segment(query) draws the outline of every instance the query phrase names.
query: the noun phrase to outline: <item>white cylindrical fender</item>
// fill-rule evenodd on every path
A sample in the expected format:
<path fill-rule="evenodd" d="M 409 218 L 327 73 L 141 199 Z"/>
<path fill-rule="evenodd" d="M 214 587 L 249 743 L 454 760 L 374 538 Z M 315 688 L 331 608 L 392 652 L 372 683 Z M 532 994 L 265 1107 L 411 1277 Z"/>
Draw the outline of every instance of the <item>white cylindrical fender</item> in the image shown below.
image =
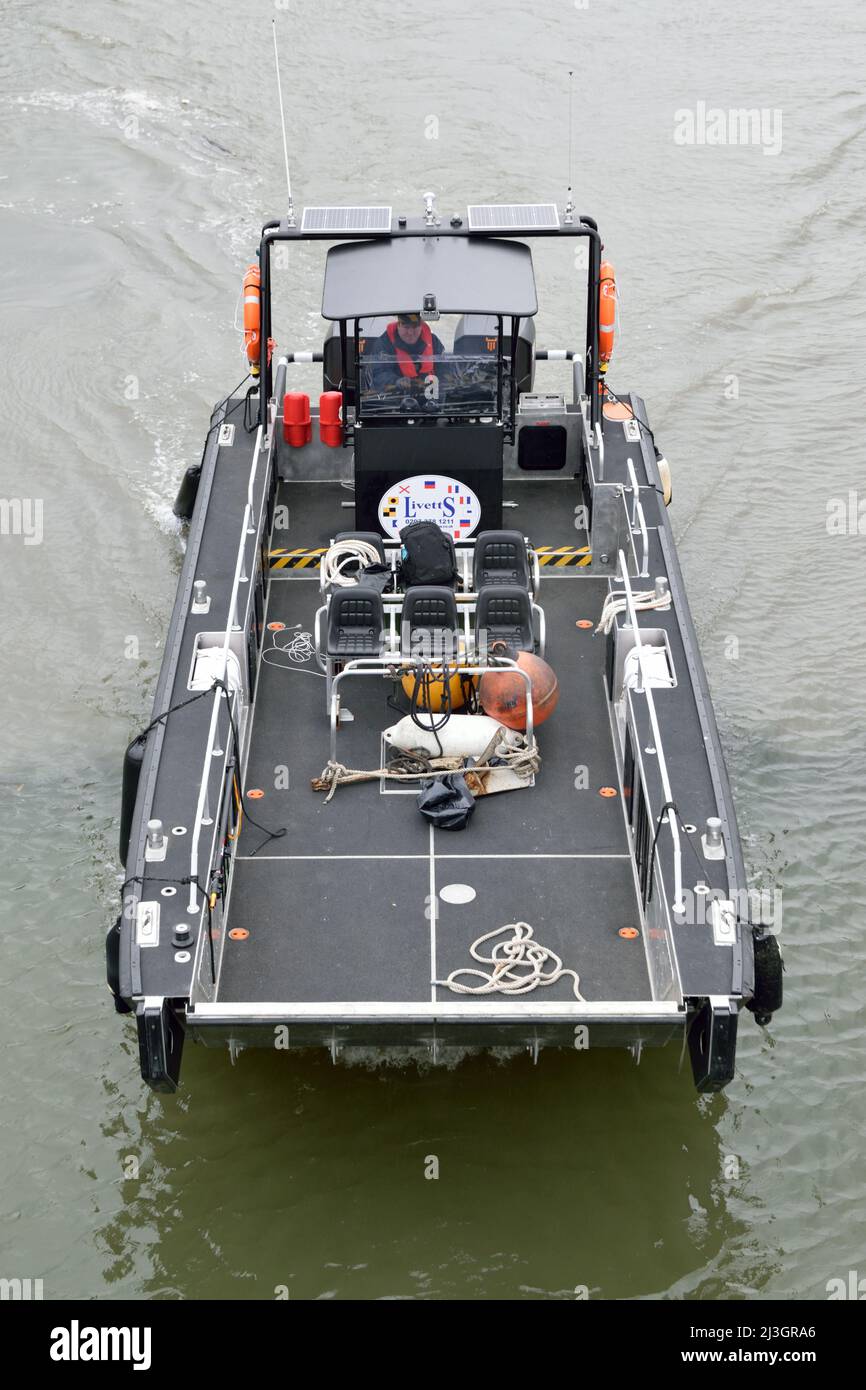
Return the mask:
<path fill-rule="evenodd" d="M 481 756 L 501 725 L 494 718 L 484 715 L 453 714 L 443 727 L 434 732 L 430 725 L 441 716 L 419 713 L 418 718 L 425 727 L 419 727 L 408 715 L 384 731 L 385 743 L 391 747 L 406 752 L 421 751 L 431 756 L 442 756 Z M 520 741 L 521 735 L 504 729 L 504 741 L 509 747 L 513 741 Z"/>
<path fill-rule="evenodd" d="M 190 690 L 205 690 L 211 687 L 215 679 L 221 679 L 223 675 L 223 649 L 219 647 L 200 647 L 196 655 L 192 678 L 190 682 Z M 238 659 L 234 652 L 229 649 L 226 664 L 226 683 L 232 692 L 241 690 L 241 671 Z"/>

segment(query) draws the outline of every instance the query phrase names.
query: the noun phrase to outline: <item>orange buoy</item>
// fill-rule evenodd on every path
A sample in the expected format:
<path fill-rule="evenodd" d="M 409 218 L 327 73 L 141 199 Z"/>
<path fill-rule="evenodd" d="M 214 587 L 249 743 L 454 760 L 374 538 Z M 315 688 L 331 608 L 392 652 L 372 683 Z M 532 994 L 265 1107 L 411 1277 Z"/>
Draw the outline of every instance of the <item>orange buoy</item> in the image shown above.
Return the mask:
<path fill-rule="evenodd" d="M 616 284 L 614 266 L 608 261 L 603 261 L 600 267 L 599 300 L 599 367 L 602 374 L 606 371 L 613 352 L 616 323 Z"/>
<path fill-rule="evenodd" d="M 255 377 L 259 376 L 259 357 L 261 326 L 261 281 L 259 265 L 253 264 L 248 267 L 243 280 L 243 314 L 245 347 L 251 375 Z"/>
<path fill-rule="evenodd" d="M 527 720 L 526 696 L 527 692 L 526 680 L 511 668 L 484 673 L 479 684 L 479 698 L 485 713 L 507 727 L 524 732 Z M 555 672 L 547 662 L 530 652 L 519 651 L 515 658 L 517 665 L 530 676 L 534 727 L 541 725 L 555 710 L 559 697 L 558 681 Z"/>

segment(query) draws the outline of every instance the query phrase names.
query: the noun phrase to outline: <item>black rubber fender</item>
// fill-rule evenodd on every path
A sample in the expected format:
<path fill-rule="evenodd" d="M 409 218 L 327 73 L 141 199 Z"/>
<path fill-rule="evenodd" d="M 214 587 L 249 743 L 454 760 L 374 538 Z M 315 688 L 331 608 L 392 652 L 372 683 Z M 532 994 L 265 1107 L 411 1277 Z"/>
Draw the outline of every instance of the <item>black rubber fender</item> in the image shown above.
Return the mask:
<path fill-rule="evenodd" d="M 119 971 L 119 958 L 120 938 L 122 917 L 118 916 L 116 920 L 108 930 L 105 943 L 106 955 L 106 973 L 108 985 L 113 997 L 116 1012 L 123 1014 L 131 1012 L 131 1006 L 120 996 Z"/>
<path fill-rule="evenodd" d="M 191 519 L 194 510 L 201 473 L 201 464 L 188 466 L 181 483 L 173 507 L 173 514 L 183 521 L 188 523 Z"/>
<path fill-rule="evenodd" d="M 721 1090 L 734 1078 L 738 1016 L 735 1008 L 726 1002 L 715 1006 L 710 999 L 704 999 L 691 1019 L 687 1035 L 695 1085 L 699 1092 L 713 1092 Z"/>
<path fill-rule="evenodd" d="M 123 767 L 120 826 L 119 833 L 119 855 L 121 862 L 125 867 L 140 775 L 148 736 L 140 734 L 130 742 L 125 752 Z"/>
<path fill-rule="evenodd" d="M 177 1091 L 184 1040 L 184 1031 L 181 1023 L 166 998 L 143 1004 L 137 1016 L 140 1065 L 142 1078 L 156 1091 L 163 1093 L 172 1093 Z"/>
<path fill-rule="evenodd" d="M 753 1013 L 758 1024 L 764 1026 L 770 1022 L 774 1013 L 782 1007 L 784 965 L 777 936 L 764 926 L 753 926 L 755 978 L 754 995 L 746 1006 Z"/>

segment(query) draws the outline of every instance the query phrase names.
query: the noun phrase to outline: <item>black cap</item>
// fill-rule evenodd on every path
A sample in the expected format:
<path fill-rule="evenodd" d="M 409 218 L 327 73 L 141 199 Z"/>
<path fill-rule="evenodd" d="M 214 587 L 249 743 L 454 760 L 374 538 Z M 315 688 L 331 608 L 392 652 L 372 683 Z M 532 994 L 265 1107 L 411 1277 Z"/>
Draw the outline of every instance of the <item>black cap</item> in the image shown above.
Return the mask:
<path fill-rule="evenodd" d="M 397 318 L 398 322 L 413 325 L 421 324 L 421 313 L 413 312 L 411 313 L 398 313 Z"/>

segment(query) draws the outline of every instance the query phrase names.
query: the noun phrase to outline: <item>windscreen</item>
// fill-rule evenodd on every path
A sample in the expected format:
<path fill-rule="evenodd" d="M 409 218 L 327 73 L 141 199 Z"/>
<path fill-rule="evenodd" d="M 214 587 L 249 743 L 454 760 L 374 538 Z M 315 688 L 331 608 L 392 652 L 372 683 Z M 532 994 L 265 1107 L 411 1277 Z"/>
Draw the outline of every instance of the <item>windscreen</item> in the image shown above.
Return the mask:
<path fill-rule="evenodd" d="M 359 320 L 358 337 L 361 418 L 378 416 L 409 417 L 491 418 L 499 415 L 499 340 L 497 319 L 444 315 L 434 322 L 424 322 L 419 315 L 394 315 L 391 319 Z"/>

